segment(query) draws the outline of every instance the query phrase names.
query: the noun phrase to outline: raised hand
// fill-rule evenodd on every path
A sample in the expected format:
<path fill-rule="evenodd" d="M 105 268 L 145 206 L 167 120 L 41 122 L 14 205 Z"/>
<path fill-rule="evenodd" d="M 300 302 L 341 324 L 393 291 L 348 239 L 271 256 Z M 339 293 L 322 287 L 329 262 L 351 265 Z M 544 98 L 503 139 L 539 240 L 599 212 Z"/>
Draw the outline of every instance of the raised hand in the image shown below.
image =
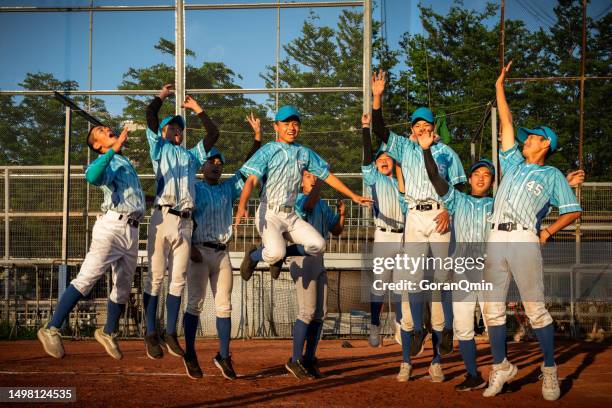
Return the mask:
<path fill-rule="evenodd" d="M 251 112 L 249 117 L 249 115 L 246 116 L 246 120 L 250 125 L 253 131 L 255 136 L 255 140 L 260 141 L 262 136 L 261 131 L 261 122 L 259 118 L 257 117 Z"/>
<path fill-rule="evenodd" d="M 117 153 L 119 153 L 121 149 L 127 140 L 128 134 L 128 127 L 126 124 L 123 129 L 121 133 L 118 137 L 116 141 L 111 148 Z"/>
<path fill-rule="evenodd" d="M 429 131 L 427 132 L 423 132 L 419 135 L 417 136 L 418 142 L 422 149 L 425 150 L 429 149 L 430 147 L 433 143 L 435 139 L 435 135 L 433 131 Z"/>
<path fill-rule="evenodd" d="M 577 170 L 571 172 L 567 174 L 566 178 L 568 182 L 571 187 L 575 187 L 583 183 L 585 179 L 585 172 L 582 170 Z"/>
<path fill-rule="evenodd" d="M 372 82 L 371 86 L 373 95 L 375 96 L 379 96 L 383 94 L 385 86 L 385 82 L 386 74 L 381 68 L 378 73 L 375 72 L 372 77 Z"/>
<path fill-rule="evenodd" d="M 369 128 L 370 126 L 370 117 L 368 113 L 363 113 L 362 117 L 361 118 L 362 128 Z"/>
<path fill-rule="evenodd" d="M 202 112 L 203 110 L 195 99 L 188 95 L 186 95 L 185 99 L 182 105 L 181 106 L 187 109 L 194 111 L 194 113 L 198 114 Z"/>
<path fill-rule="evenodd" d="M 162 101 L 166 99 L 169 96 L 174 94 L 173 85 L 174 84 L 165 84 L 160 91 L 159 96 L 158 94 L 159 97 Z"/>
<path fill-rule="evenodd" d="M 496 82 L 496 86 L 503 86 L 506 76 L 509 71 L 512 64 L 512 61 L 509 61 L 509 62 L 506 66 L 502 68 L 501 72 Z"/>

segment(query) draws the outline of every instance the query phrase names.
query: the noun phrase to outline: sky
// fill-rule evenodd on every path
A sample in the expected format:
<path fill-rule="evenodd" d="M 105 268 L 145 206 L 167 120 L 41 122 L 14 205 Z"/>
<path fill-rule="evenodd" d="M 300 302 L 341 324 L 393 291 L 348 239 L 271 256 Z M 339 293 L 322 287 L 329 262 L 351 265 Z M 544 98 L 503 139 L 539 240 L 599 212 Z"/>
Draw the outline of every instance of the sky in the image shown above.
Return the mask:
<path fill-rule="evenodd" d="M 89 29 L 89 13 L 0 13 L 0 55 L 4 56 L 0 69 L 0 90 L 20 89 L 19 84 L 28 72 L 50 72 L 60 80 L 71 79 L 77 81 L 81 89 L 88 89 Z M 266 66 L 274 63 L 276 40 L 276 10 L 244 10 L 186 11 L 186 47 L 195 51 L 196 58 L 187 57 L 186 63 L 199 66 L 204 61 L 221 61 L 243 77 L 237 83 L 244 88 L 264 88 L 265 84 L 260 76 Z M 122 80 L 122 76 L 130 67 L 141 68 L 160 63 L 174 65 L 174 58 L 152 48 L 161 36 L 174 41 L 174 14 L 165 12 L 94 12 L 92 89 L 116 89 Z M 381 3 L 385 5 L 388 44 L 396 46 L 405 31 L 413 34 L 422 32 L 416 0 L 378 0 L 372 16 L 378 20 L 381 16 Z M 342 8 L 319 8 L 315 9 L 281 9 L 281 44 L 285 44 L 298 36 L 303 22 L 313 10 L 320 16 L 319 24 L 334 26 Z M 519 18 L 525 20 L 527 26 L 534 29 L 549 24 L 553 15 L 552 8 L 557 1 L 506 0 L 508 18 Z M 32 0 L 0 0 L 0 6 L 30 5 L 87 6 L 90 0 L 58 0 L 54 1 Z M 98 5 L 171 5 L 173 0 L 110 0 L 94 2 Z M 112 114 L 120 114 L 125 101 L 121 96 L 104 96 L 105 103 Z M 446 13 L 453 2 L 445 0 L 422 0 L 423 4 L 431 6 L 439 13 Z M 610 9 L 611 0 L 596 0 L 589 9 L 590 16 Z M 481 10 L 487 0 L 463 0 L 464 7 Z M 226 3 L 249 2 L 248 0 L 186 0 L 186 3 Z M 254 99 L 263 100 L 263 95 Z"/>

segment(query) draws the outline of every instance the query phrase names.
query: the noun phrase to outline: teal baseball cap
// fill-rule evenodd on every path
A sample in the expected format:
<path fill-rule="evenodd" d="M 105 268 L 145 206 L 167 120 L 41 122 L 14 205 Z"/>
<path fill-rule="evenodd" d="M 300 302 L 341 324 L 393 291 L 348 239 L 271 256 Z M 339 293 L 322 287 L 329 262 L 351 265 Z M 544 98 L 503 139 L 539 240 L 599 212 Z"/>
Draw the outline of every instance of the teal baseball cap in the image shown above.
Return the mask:
<path fill-rule="evenodd" d="M 483 158 L 481 158 L 481 159 L 473 163 L 469 170 L 469 174 L 471 175 L 475 170 L 481 167 L 487 167 L 490 171 L 493 176 L 495 175 L 495 168 L 493 164 L 490 160 Z"/>
<path fill-rule="evenodd" d="M 520 127 L 517 132 L 517 139 L 523 144 L 530 134 L 544 137 L 550 141 L 550 152 L 554 152 L 558 146 L 558 138 L 556 134 L 553 130 L 546 126 L 538 126 L 531 129 L 527 128 Z"/>
<path fill-rule="evenodd" d="M 423 120 L 431 124 L 434 124 L 434 117 L 433 112 L 429 109 L 425 107 L 419 107 L 412 113 L 411 118 L 411 122 L 413 125 L 416 121 L 421 120 Z"/>
<path fill-rule="evenodd" d="M 215 157 L 219 157 L 219 158 L 224 165 L 225 163 L 225 158 L 223 154 L 215 147 L 214 147 L 208 152 L 208 156 L 207 160 L 209 160 Z"/>
<path fill-rule="evenodd" d="M 290 105 L 286 105 L 279 108 L 279 109 L 275 116 L 275 122 L 280 121 L 284 121 L 291 117 L 296 117 L 298 121 L 302 122 L 301 121 L 301 116 L 298 110 L 295 106 Z"/>
<path fill-rule="evenodd" d="M 172 115 L 165 117 L 161 122 L 159 126 L 160 130 L 161 129 L 165 126 L 171 123 L 175 123 L 179 125 L 182 129 L 185 129 L 185 122 L 182 116 L 180 115 Z"/>

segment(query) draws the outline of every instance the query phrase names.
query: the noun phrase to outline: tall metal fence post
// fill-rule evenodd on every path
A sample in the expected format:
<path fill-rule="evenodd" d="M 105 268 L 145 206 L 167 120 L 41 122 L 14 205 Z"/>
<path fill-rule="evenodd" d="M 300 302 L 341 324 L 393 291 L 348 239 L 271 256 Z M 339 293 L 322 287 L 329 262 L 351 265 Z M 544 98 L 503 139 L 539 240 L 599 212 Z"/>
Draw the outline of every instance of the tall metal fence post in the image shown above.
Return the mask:
<path fill-rule="evenodd" d="M 4 236 L 4 259 L 8 262 L 9 257 L 10 245 L 10 231 L 9 208 L 10 203 L 9 196 L 9 168 L 6 166 L 4 176 L 4 229 L 5 227 Z M 5 276 L 5 299 L 7 303 L 6 314 L 6 321 L 10 320 L 9 319 L 9 291 L 10 281 L 9 277 L 10 273 L 10 269 L 7 262 L 4 270 Z"/>
<path fill-rule="evenodd" d="M 492 135 L 491 133 L 492 153 L 492 161 L 494 166 L 495 172 L 495 180 L 493 184 L 493 193 L 494 195 L 498 187 L 498 182 L 501 178 L 500 175 L 498 157 L 498 136 L 497 113 L 497 109 L 495 106 L 491 108 L 491 127 Z"/>
<path fill-rule="evenodd" d="M 69 213 L 70 172 L 70 147 L 71 125 L 71 109 L 66 106 L 65 121 L 64 168 L 63 181 L 63 199 L 62 232 L 62 240 L 61 255 L 62 263 L 59 268 L 58 279 L 58 300 L 65 290 L 68 271 L 67 265 L 68 257 L 68 235 Z"/>
<path fill-rule="evenodd" d="M 185 98 L 185 41 L 184 0 L 176 0 L 175 5 L 175 114 L 185 117 L 185 109 L 181 106 Z M 185 132 L 182 144 L 186 147 L 187 139 L 187 135 Z"/>

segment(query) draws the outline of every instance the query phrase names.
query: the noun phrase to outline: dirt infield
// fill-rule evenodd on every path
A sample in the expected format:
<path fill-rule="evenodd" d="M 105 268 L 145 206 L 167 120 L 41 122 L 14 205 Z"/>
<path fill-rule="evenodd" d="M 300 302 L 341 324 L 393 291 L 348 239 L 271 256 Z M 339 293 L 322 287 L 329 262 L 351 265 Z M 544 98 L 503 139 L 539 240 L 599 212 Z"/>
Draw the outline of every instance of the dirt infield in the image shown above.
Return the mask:
<path fill-rule="evenodd" d="M 37 341 L 0 342 L 0 386 L 76 386 L 77 401 L 70 406 L 162 406 L 185 407 L 201 406 L 230 407 L 250 405 L 271 406 L 319 406 L 382 407 L 407 406 L 423 408 L 430 407 L 473 407 L 477 405 L 516 407 L 520 406 L 599 407 L 611 406 L 612 397 L 612 352 L 607 345 L 584 343 L 558 343 L 556 355 L 562 391 L 562 398 L 553 404 L 541 398 L 538 366 L 540 359 L 537 343 L 509 344 L 509 358 L 519 366 L 519 375 L 509 386 L 507 391 L 493 400 L 484 399 L 479 391 L 459 393 L 453 387 L 463 378 L 464 370 L 458 352 L 444 359 L 444 368 L 447 380 L 440 384 L 431 383 L 427 374 L 431 348 L 414 360 L 413 381 L 398 384 L 395 379 L 400 360 L 400 347 L 388 340 L 385 347 L 370 348 L 365 340 L 350 340 L 351 348 L 342 348 L 342 340 L 320 341 L 320 355 L 322 371 L 329 376 L 321 380 L 300 382 L 288 376 L 282 366 L 292 351 L 289 340 L 237 340 L 232 342 L 234 366 L 241 378 L 233 382 L 224 379 L 211 362 L 218 344 L 213 339 L 198 341 L 198 353 L 205 377 L 197 381 L 186 378 L 181 360 L 166 354 L 163 360 L 151 360 L 145 357 L 142 341 L 123 341 L 121 345 L 125 355 L 122 361 L 111 360 L 95 341 L 65 341 L 67 356 L 59 361 L 46 356 Z M 478 362 L 486 376 L 490 362 L 488 344 L 480 344 Z"/>

